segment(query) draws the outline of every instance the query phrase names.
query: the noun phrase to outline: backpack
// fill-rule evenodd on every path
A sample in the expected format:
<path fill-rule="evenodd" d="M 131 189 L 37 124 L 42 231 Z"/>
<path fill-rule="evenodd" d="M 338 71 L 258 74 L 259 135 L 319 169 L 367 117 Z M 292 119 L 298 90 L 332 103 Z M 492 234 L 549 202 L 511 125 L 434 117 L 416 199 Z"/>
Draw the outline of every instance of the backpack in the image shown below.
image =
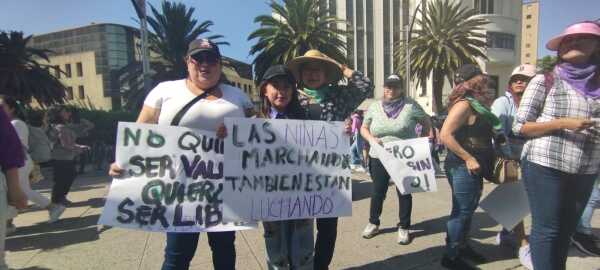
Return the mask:
<path fill-rule="evenodd" d="M 49 161 L 51 158 L 52 144 L 46 133 L 42 129 L 30 126 L 28 126 L 29 130 L 28 147 L 28 152 L 33 161 L 37 163 L 41 163 Z"/>

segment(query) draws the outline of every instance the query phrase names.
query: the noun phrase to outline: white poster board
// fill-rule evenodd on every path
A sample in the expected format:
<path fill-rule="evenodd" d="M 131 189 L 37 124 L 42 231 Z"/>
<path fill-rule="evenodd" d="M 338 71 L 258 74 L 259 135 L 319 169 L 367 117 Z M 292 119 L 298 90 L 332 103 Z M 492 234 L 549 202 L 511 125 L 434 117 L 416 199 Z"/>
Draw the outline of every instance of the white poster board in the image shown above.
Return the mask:
<path fill-rule="evenodd" d="M 377 156 L 394 182 L 401 194 L 408 194 L 422 192 L 433 192 L 437 191 L 437 182 L 435 176 L 435 172 L 434 161 L 432 160 L 428 138 L 422 137 L 423 138 L 410 139 L 384 143 L 383 147 L 376 143 L 370 143 L 370 145 L 375 151 Z"/>
<path fill-rule="evenodd" d="M 527 216 L 530 212 L 527 194 L 522 180 L 517 182 L 505 183 L 500 185 L 491 192 L 478 205 L 507 230 L 511 230 Z"/>
<path fill-rule="evenodd" d="M 268 221 L 323 217 L 351 216 L 352 201 L 349 136 L 344 133 L 343 122 L 253 119 L 226 118 L 225 123 L 229 134 L 225 143 L 225 171 L 223 197 L 226 202 L 224 209 L 224 221 Z"/>
<path fill-rule="evenodd" d="M 174 232 L 229 231 L 256 228 L 256 224 L 224 224 L 222 212 L 223 169 L 223 140 L 217 139 L 214 132 L 210 132 L 180 127 L 119 122 L 116 147 L 116 163 L 126 171 L 124 177 L 113 179 L 99 223 L 111 226 L 149 231 Z"/>

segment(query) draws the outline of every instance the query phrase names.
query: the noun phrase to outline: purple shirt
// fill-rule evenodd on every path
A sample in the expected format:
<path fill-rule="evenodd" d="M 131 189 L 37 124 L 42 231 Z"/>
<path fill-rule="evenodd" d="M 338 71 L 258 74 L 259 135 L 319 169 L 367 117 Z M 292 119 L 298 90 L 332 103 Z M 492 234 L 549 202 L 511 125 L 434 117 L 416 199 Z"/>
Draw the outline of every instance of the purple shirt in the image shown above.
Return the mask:
<path fill-rule="evenodd" d="M 0 152 L 0 168 L 4 171 L 15 168 L 23 167 L 24 163 L 24 152 L 20 140 L 17 135 L 12 124 L 11 124 L 3 110 L 0 110 L 0 149 L 2 149 Z"/>

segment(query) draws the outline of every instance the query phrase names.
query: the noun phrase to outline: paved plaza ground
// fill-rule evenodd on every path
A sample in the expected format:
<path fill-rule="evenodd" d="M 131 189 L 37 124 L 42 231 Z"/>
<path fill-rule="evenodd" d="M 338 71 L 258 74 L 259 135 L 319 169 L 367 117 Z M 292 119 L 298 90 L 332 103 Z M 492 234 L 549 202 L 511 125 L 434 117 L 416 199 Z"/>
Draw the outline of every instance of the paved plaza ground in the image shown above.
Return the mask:
<path fill-rule="evenodd" d="M 97 224 L 111 180 L 101 172 L 79 175 L 69 197 L 73 204 L 65 211 L 61 220 L 54 224 L 47 224 L 47 211 L 31 209 L 23 212 L 14 220 L 19 230 L 7 238 L 7 260 L 11 268 L 33 270 L 60 269 L 107 269 L 111 270 L 128 269 L 160 269 L 165 241 L 165 234 L 104 227 Z M 405 269 L 443 269 L 438 265 L 444 252 L 445 224 L 451 207 L 449 187 L 444 177 L 438 178 L 439 191 L 435 193 L 423 193 L 414 195 L 412 226 L 414 241 L 405 247 L 396 243 L 397 199 L 393 186 L 389 189 L 382 216 L 382 233 L 369 240 L 361 238 L 360 233 L 368 221 L 369 199 L 372 183 L 366 174 L 355 174 L 353 184 L 353 216 L 340 219 L 337 244 L 332 269 L 362 270 Z M 489 259 L 489 263 L 478 265 L 482 269 L 523 269 L 516 258 L 516 252 L 508 248 L 495 246 L 495 235 L 501 228 L 479 208 L 474 217 L 471 235 L 474 240 L 472 245 Z M 237 269 L 245 270 L 266 269 L 264 243 L 261 228 L 255 230 L 239 232 L 236 239 L 237 257 Z M 583 270 L 600 270 L 600 257 L 586 257 L 572 247 L 568 263 L 568 269 Z M 202 235 L 191 269 L 212 269 L 210 253 L 206 238 Z M 50 183 L 44 181 L 33 186 L 48 196 Z M 600 213 L 592 220 L 595 228 L 600 228 Z M 485 184 L 485 194 L 494 188 L 493 184 Z M 595 233 L 600 236 L 600 230 L 596 229 Z M 525 224 L 529 228 L 529 219 Z"/>

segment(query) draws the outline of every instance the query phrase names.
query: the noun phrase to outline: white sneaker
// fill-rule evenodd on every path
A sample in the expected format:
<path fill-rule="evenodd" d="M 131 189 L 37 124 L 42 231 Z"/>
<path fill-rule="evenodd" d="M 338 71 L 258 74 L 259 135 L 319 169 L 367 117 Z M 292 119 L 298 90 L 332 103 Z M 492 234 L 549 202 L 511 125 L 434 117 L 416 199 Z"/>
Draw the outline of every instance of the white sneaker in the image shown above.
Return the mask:
<path fill-rule="evenodd" d="M 410 234 L 409 230 L 401 228 L 398 228 L 398 236 L 397 240 L 398 244 L 405 245 L 409 244 L 411 239 L 410 238 Z"/>
<path fill-rule="evenodd" d="M 60 204 L 55 204 L 48 209 L 49 213 L 49 223 L 53 223 L 57 221 L 63 213 L 65 211 L 66 207 Z"/>
<path fill-rule="evenodd" d="M 531 254 L 530 245 L 526 245 L 519 248 L 519 260 L 522 266 L 529 270 L 533 270 L 532 258 Z"/>
<path fill-rule="evenodd" d="M 379 226 L 374 224 L 369 223 L 365 228 L 362 233 L 362 237 L 366 239 L 369 239 L 375 236 L 379 231 Z"/>

